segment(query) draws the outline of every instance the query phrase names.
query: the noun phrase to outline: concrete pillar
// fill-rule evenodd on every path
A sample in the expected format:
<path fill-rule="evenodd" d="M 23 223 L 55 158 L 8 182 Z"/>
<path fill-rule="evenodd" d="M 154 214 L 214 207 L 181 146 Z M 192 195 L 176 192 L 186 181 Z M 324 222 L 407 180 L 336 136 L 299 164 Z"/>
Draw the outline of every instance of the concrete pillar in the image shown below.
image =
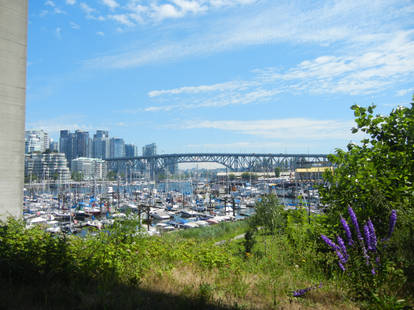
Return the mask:
<path fill-rule="evenodd" d="M 24 139 L 25 117 L 26 73 L 27 29 L 28 0 L 0 0 L 0 219 L 4 220 L 9 216 L 20 218 L 22 214 L 24 175 Z"/>

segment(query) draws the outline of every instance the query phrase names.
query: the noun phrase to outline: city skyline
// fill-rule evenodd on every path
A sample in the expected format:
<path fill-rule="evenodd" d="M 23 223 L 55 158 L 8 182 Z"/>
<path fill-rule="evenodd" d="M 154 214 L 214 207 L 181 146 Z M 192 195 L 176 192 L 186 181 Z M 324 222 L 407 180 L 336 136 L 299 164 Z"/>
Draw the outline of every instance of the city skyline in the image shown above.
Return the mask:
<path fill-rule="evenodd" d="M 177 0 L 165 1 L 99 0 L 89 1 L 50 0 L 30 3 L 29 11 L 28 80 L 26 129 L 45 129 L 56 142 L 60 129 L 106 130 L 140 147 L 156 141 L 160 153 L 217 152 L 329 153 L 338 147 L 344 148 L 350 140 L 357 141 L 361 138 L 352 134 L 353 116 L 349 106 L 376 104 L 378 113 L 385 114 L 399 105 L 408 105 L 414 90 L 412 83 L 414 75 L 413 4 L 408 1 L 364 1 L 304 2 L 236 0 Z"/>

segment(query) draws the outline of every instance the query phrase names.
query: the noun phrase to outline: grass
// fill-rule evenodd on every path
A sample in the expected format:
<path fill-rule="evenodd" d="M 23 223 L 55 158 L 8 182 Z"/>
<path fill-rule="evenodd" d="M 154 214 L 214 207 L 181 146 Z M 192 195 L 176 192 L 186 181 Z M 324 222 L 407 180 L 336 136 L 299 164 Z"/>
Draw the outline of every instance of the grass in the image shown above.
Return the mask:
<path fill-rule="evenodd" d="M 217 240 L 230 239 L 246 230 L 248 225 L 242 222 L 228 223 L 153 237 L 136 236 L 120 231 L 83 238 L 75 237 L 54 237 L 38 229 L 26 230 L 20 222 L 10 222 L 0 230 L 0 309 L 218 309 L 358 309 L 358 304 L 353 301 L 341 277 L 327 268 L 329 261 L 312 246 L 294 245 L 285 234 L 269 235 L 259 232 L 253 250 L 246 256 L 243 238 L 215 246 Z M 317 285 L 322 282 L 322 287 L 311 291 L 303 298 L 294 298 L 291 291 Z"/>

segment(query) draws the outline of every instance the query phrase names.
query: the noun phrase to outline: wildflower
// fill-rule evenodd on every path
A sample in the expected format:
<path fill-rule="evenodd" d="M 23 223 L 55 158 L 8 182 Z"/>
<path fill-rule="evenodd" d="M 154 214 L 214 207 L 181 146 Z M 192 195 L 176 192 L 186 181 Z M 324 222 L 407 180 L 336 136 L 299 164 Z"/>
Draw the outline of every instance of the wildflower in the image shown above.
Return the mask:
<path fill-rule="evenodd" d="M 345 261 L 345 263 L 346 263 L 349 257 L 349 255 L 347 253 L 346 247 L 344 242 L 342 238 L 339 236 L 337 236 L 337 241 L 340 249 L 344 257 Z"/>
<path fill-rule="evenodd" d="M 372 275 L 376 275 L 375 267 L 374 269 L 373 267 L 371 271 Z"/>
<path fill-rule="evenodd" d="M 350 213 L 351 220 L 355 228 L 357 235 L 358 239 L 361 240 L 362 240 L 362 236 L 360 231 L 358 221 L 355 213 L 353 209 L 349 205 L 348 209 L 349 215 Z"/>
<path fill-rule="evenodd" d="M 339 260 L 338 263 L 338 264 L 342 271 L 345 271 L 345 267 L 343 265 Z"/>
<path fill-rule="evenodd" d="M 371 250 L 371 239 L 370 232 L 369 228 L 367 224 L 365 224 L 363 228 L 364 230 L 364 234 L 366 243 L 368 247 L 368 250 Z"/>
<path fill-rule="evenodd" d="M 392 210 L 390 217 L 389 231 L 387 239 L 389 239 L 394 230 L 397 218 L 397 212 L 396 210 Z"/>
<path fill-rule="evenodd" d="M 348 244 L 352 246 L 353 244 L 352 236 L 349 225 L 348 225 L 346 221 L 342 216 L 340 221 L 345 231 L 346 236 L 348 241 Z"/>
<path fill-rule="evenodd" d="M 336 253 L 341 263 L 344 264 L 346 263 L 346 259 L 345 258 L 339 250 L 336 250 Z"/>
<path fill-rule="evenodd" d="M 334 250 L 338 250 L 339 248 L 335 243 L 326 236 L 321 234 L 321 238 L 325 241 L 325 243 L 329 246 Z"/>
<path fill-rule="evenodd" d="M 293 297 L 300 297 L 304 296 L 307 292 L 311 290 L 311 288 L 304 288 L 306 289 L 301 289 L 293 292 Z"/>
<path fill-rule="evenodd" d="M 375 251 L 376 249 L 377 244 L 377 240 L 374 227 L 372 222 L 369 218 L 368 223 L 368 225 L 370 233 L 371 246 L 371 250 Z"/>

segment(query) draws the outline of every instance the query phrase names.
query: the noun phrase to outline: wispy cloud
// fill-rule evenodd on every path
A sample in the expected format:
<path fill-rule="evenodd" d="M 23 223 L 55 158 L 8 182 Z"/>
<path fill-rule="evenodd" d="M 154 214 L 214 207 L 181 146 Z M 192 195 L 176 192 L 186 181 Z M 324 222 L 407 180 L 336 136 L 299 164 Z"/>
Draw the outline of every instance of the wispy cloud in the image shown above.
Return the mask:
<path fill-rule="evenodd" d="M 66 0 L 66 4 L 70 5 L 74 5 L 76 2 L 76 0 Z"/>
<path fill-rule="evenodd" d="M 348 122 L 333 120 L 316 120 L 301 118 L 292 118 L 290 119 L 256 120 L 242 121 L 237 120 L 217 121 L 189 121 L 182 124 L 177 124 L 177 126 L 186 129 L 204 128 L 205 129 L 215 129 L 227 131 L 231 131 L 243 134 L 250 135 L 259 136 L 263 138 L 268 138 L 285 140 L 294 139 L 311 139 L 315 140 L 332 139 L 342 139 L 350 137 L 350 132 L 353 122 Z"/>
<path fill-rule="evenodd" d="M 46 6 L 55 7 L 56 6 L 54 2 L 50 0 L 48 0 L 44 2 L 45 7 Z"/>
<path fill-rule="evenodd" d="M 404 20 L 408 19 L 408 15 L 399 1 L 395 0 L 390 0 L 397 8 L 392 7 L 389 1 L 344 1 L 344 0 L 315 5 L 306 9 L 287 2 L 258 4 L 254 9 L 241 12 L 236 16 L 228 16 L 213 20 L 210 24 L 194 25 L 194 33 L 183 37 L 178 41 L 160 42 L 143 49 L 141 43 L 137 49 L 129 48 L 127 52 L 117 53 L 110 53 L 106 56 L 85 61 L 89 66 L 119 69 L 133 67 L 185 58 L 193 56 L 210 54 L 245 46 L 290 42 L 296 44 L 308 43 L 313 44 L 329 45 L 335 42 L 342 42 L 341 48 L 346 52 L 358 49 L 365 49 L 380 44 L 389 39 Z M 117 21 L 129 26 L 135 21 L 144 20 L 144 15 L 155 14 L 153 10 L 143 5 L 141 1 L 131 1 L 128 5 L 130 12 L 124 12 L 124 18 Z M 164 9 L 174 16 L 179 14 L 178 5 L 173 5 L 174 9 Z M 251 4 L 253 1 L 235 1 L 239 4 Z M 225 5 L 231 1 L 218 1 L 216 5 Z M 201 2 L 207 4 L 212 5 L 212 2 Z M 156 9 L 155 3 L 151 8 Z"/>
<path fill-rule="evenodd" d="M 77 24 L 73 22 L 70 22 L 70 26 L 72 29 L 79 30 L 80 29 L 80 25 Z"/>
<path fill-rule="evenodd" d="M 96 34 L 100 36 L 104 36 L 104 32 L 97 32 Z"/>
<path fill-rule="evenodd" d="M 58 39 L 61 39 L 62 37 L 62 29 L 59 27 L 58 26 L 55 30 L 55 34 Z"/>
<path fill-rule="evenodd" d="M 171 94 L 173 95 L 184 94 L 195 94 L 203 92 L 210 92 L 230 90 L 242 90 L 255 84 L 257 85 L 257 83 L 244 81 L 229 81 L 231 82 L 219 83 L 211 85 L 191 86 L 182 87 L 173 89 L 165 90 L 155 90 L 148 93 L 149 97 L 154 97 Z"/>
<path fill-rule="evenodd" d="M 116 14 L 114 15 L 108 15 L 108 18 L 114 20 L 123 25 L 130 27 L 132 27 L 134 24 L 130 19 L 128 15 L 122 14 Z"/>
<path fill-rule="evenodd" d="M 282 93 L 305 94 L 332 94 L 363 95 L 382 92 L 387 89 L 411 79 L 414 77 L 414 30 L 396 32 L 387 36 L 387 40 L 378 46 L 366 48 L 355 53 L 350 53 L 346 55 L 325 55 L 304 61 L 285 70 L 278 68 L 267 68 L 254 70 L 250 80 L 243 81 L 237 80 L 208 85 L 192 86 L 185 86 L 173 89 L 157 90 L 150 91 L 148 95 L 151 100 L 168 96 L 168 105 L 163 104 L 166 100 L 160 101 L 161 105 L 157 104 L 151 105 L 144 110 L 148 112 L 167 111 L 178 109 L 190 109 L 203 107 L 226 106 L 224 105 L 259 103 L 271 100 L 277 100 L 277 95 Z M 404 95 L 413 89 L 399 90 L 398 95 Z"/>
<path fill-rule="evenodd" d="M 119 7 L 119 4 L 114 0 L 102 0 L 102 3 L 107 6 L 111 9 L 115 9 L 115 8 Z"/>
<path fill-rule="evenodd" d="M 80 5 L 81 10 L 86 14 L 86 18 L 94 20 L 97 20 L 101 21 L 105 20 L 105 16 L 104 18 L 103 16 L 98 14 L 99 12 L 94 8 L 83 2 L 81 2 Z"/>

